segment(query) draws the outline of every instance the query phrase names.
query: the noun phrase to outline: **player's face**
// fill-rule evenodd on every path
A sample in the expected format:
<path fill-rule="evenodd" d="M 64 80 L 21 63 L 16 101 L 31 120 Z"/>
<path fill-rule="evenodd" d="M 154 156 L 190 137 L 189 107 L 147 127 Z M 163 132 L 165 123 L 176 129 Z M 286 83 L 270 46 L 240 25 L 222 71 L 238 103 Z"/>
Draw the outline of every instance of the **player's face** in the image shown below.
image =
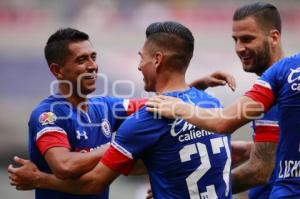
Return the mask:
<path fill-rule="evenodd" d="M 235 42 L 235 50 L 243 65 L 243 69 L 247 72 L 251 72 L 255 73 L 259 75 L 263 73 L 271 64 L 271 49 L 267 33 L 262 30 L 256 22 L 253 17 L 247 17 L 247 18 L 233 22 L 232 35 Z"/>
<path fill-rule="evenodd" d="M 64 64 L 62 68 L 64 73 L 64 80 L 70 81 L 73 86 L 73 92 L 81 92 L 82 95 L 86 95 L 92 92 L 96 89 L 96 83 L 98 67 L 96 63 L 96 53 L 91 45 L 90 41 L 81 41 L 75 42 L 69 44 L 68 48 L 69 52 L 65 60 Z"/>
<path fill-rule="evenodd" d="M 147 49 L 147 44 L 145 43 L 143 47 L 139 53 L 140 57 L 140 62 L 138 68 L 138 70 L 142 72 L 143 76 L 144 86 L 145 91 L 155 91 L 156 79 L 156 68 L 154 62 L 155 64 L 155 57 L 150 52 L 148 47 Z"/>

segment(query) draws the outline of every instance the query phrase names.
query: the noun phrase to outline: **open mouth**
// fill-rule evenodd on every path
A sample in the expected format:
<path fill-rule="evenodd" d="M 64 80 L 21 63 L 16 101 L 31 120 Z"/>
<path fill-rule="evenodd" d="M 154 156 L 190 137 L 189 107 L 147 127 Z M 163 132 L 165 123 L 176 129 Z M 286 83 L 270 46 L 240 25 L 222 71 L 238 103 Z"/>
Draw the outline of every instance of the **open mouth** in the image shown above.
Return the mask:
<path fill-rule="evenodd" d="M 83 77 L 83 79 L 90 80 L 94 80 L 98 77 L 97 76 L 96 72 L 92 72 L 94 73 L 85 73 Z"/>
<path fill-rule="evenodd" d="M 240 56 L 240 59 L 243 61 L 247 61 L 251 60 L 252 57 L 249 55 L 242 55 L 244 56 Z"/>

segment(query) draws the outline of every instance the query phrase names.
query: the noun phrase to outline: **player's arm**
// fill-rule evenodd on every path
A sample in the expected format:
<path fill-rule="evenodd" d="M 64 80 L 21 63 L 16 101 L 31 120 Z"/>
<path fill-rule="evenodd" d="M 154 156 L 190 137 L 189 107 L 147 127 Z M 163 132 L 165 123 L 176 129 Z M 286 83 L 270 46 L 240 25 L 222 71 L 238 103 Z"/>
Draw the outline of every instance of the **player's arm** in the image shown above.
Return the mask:
<path fill-rule="evenodd" d="M 270 142 L 255 142 L 250 154 L 250 158 L 246 162 L 232 170 L 232 188 L 233 194 L 241 192 L 246 190 L 252 187 L 260 185 L 267 183 L 272 173 L 274 166 L 276 149 L 278 144 Z"/>
<path fill-rule="evenodd" d="M 64 179 L 70 178 L 74 178 L 78 177 L 94 168 L 96 166 L 106 150 L 108 148 L 109 144 L 107 144 L 99 149 L 91 151 L 86 153 L 72 152 L 67 148 L 61 147 L 54 147 L 49 149 L 45 152 L 44 156 L 53 173 L 59 178 Z"/>
<path fill-rule="evenodd" d="M 40 153 L 43 155 L 52 172 L 59 178 L 65 179 L 66 178 L 72 178 L 77 177 L 85 173 L 95 167 L 104 153 L 108 146 L 104 146 L 97 150 L 85 153 L 73 152 L 71 150 L 71 146 L 69 142 L 68 135 L 66 127 L 62 129 L 63 124 L 59 123 L 62 121 L 57 121 L 54 113 L 50 112 L 45 112 L 41 114 L 35 114 L 40 116 L 31 118 L 30 128 L 35 129 L 35 144 Z M 49 122 L 48 116 L 50 115 L 53 121 Z M 47 115 L 48 117 L 43 118 L 44 115 Z"/>
<path fill-rule="evenodd" d="M 137 160 L 135 164 L 134 165 L 134 166 L 129 174 L 130 175 L 144 175 L 148 173 L 146 166 L 145 166 L 143 161 L 140 159 L 138 160 Z"/>
<path fill-rule="evenodd" d="M 264 112 L 270 109 L 273 104 L 275 97 L 273 93 L 271 85 L 267 81 L 258 80 L 253 86 L 251 90 L 245 93 L 245 95 L 241 97 L 228 107 L 224 109 L 204 109 L 194 105 L 186 103 L 177 98 L 166 96 L 156 96 L 150 99 L 146 102 L 147 110 L 151 112 L 156 113 L 169 118 L 179 117 L 184 119 L 190 123 L 206 130 L 220 133 L 227 134 L 234 131 L 238 128 L 257 117 Z M 266 76 L 267 76 L 274 71 L 270 71 Z"/>
<path fill-rule="evenodd" d="M 204 109 L 184 102 L 177 98 L 166 96 L 155 96 L 146 102 L 147 110 L 161 115 L 170 118 L 178 117 L 184 119 L 190 123 L 206 130 L 220 133 L 227 134 L 234 131 L 240 127 L 247 123 L 252 119 L 260 115 L 264 111 L 262 103 L 256 101 L 246 96 L 241 97 L 235 102 L 231 105 L 224 109 Z"/>
<path fill-rule="evenodd" d="M 194 81 L 189 85 L 198 89 L 203 90 L 207 89 L 209 87 L 223 86 L 227 84 L 231 89 L 233 91 L 234 91 L 236 87 L 235 78 L 231 75 L 227 73 L 221 71 L 217 71 L 209 75 L 198 79 Z"/>
<path fill-rule="evenodd" d="M 15 158 L 15 161 L 23 166 L 16 168 L 10 165 L 8 169 L 10 181 L 11 185 L 16 186 L 16 189 L 21 190 L 26 190 L 29 188 L 36 188 L 49 189 L 71 193 L 76 194 L 96 194 L 104 190 L 113 180 L 120 175 L 106 166 L 100 162 L 90 171 L 76 179 L 69 179 L 63 180 L 58 178 L 54 175 L 46 173 L 39 171 L 37 167 L 30 161 L 19 158 Z"/>
<path fill-rule="evenodd" d="M 90 171 L 86 173 L 78 178 L 74 179 L 69 179 L 63 180 L 56 177 L 55 175 L 44 173 L 38 170 L 36 166 L 30 161 L 15 157 L 16 162 L 22 166 L 16 167 L 9 165 L 8 169 L 10 181 L 11 185 L 16 186 L 17 189 L 21 190 L 25 190 L 29 188 L 36 188 L 51 189 L 70 193 L 79 194 L 95 194 L 100 192 L 107 186 L 116 178 L 118 177 L 120 173 L 121 173 L 127 176 L 132 169 L 134 165 L 135 161 L 122 153 L 115 148 L 111 146 L 106 152 L 101 161 Z"/>
<path fill-rule="evenodd" d="M 231 164 L 233 168 L 239 165 L 249 159 L 251 150 L 254 145 L 252 141 L 232 141 L 231 144 L 231 156 L 232 160 Z"/>

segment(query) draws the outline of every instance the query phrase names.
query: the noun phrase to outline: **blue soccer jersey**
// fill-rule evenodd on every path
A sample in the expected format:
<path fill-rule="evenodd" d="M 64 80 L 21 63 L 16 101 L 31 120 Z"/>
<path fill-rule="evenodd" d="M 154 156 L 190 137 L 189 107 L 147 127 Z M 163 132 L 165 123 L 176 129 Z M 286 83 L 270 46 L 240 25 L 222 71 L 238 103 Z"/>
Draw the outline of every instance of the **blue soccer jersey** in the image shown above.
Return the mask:
<path fill-rule="evenodd" d="M 148 170 L 152 191 L 155 198 L 163 199 L 170 198 L 174 199 L 177 198 L 184 199 L 191 198 L 195 199 L 210 198 L 231 198 L 230 171 L 231 160 L 230 143 L 230 137 L 217 134 L 198 128 L 182 119 L 170 120 L 165 118 L 159 119 L 149 112 L 144 108 L 139 111 L 128 118 L 120 127 L 117 132 L 116 137 L 111 146 L 102 159 L 101 162 L 113 170 L 126 175 L 130 172 L 135 161 L 141 158 Z M 205 93 L 194 88 L 181 92 L 174 92 L 165 94 L 180 98 L 185 101 L 199 106 L 205 108 L 221 108 L 219 101 Z"/>
<path fill-rule="evenodd" d="M 277 158 L 278 170 L 274 186 L 270 198 L 300 198 L 300 119 L 300 54 L 299 54 L 283 59 L 276 63 L 265 72 L 259 80 L 257 80 L 251 91 L 247 92 L 245 95 L 264 104 L 265 109 L 268 110 L 275 102 L 278 106 L 279 112 L 279 118 L 280 136 L 276 160 Z"/>
<path fill-rule="evenodd" d="M 278 105 L 274 105 L 268 112 L 264 114 L 262 118 L 254 120 L 252 123 L 253 133 L 253 141 L 257 143 L 258 142 L 265 142 L 278 143 L 279 135 L 278 114 Z M 248 197 L 249 195 L 249 199 L 268 199 L 270 194 L 273 187 L 274 181 L 276 177 L 277 164 L 275 162 L 275 165 L 271 176 L 267 184 L 260 186 L 255 187 L 249 190 Z"/>
<path fill-rule="evenodd" d="M 48 173 L 52 173 L 46 161 L 43 156 L 46 151 L 52 147 L 64 147 L 70 149 L 70 151 L 87 152 L 98 148 L 105 144 L 110 142 L 112 138 L 112 133 L 115 132 L 128 113 L 128 109 L 138 108 L 135 103 L 128 100 L 109 97 L 93 98 L 87 99 L 88 111 L 84 112 L 79 109 L 74 107 L 65 99 L 58 95 L 54 96 L 51 96 L 41 102 L 32 112 L 29 123 L 29 147 L 30 159 L 37 165 L 40 170 Z M 93 199 L 108 199 L 108 187 L 105 191 L 97 195 L 85 195 L 87 196 L 69 194 L 56 191 L 41 189 L 36 189 L 36 199 L 72 199 L 76 198 Z"/>

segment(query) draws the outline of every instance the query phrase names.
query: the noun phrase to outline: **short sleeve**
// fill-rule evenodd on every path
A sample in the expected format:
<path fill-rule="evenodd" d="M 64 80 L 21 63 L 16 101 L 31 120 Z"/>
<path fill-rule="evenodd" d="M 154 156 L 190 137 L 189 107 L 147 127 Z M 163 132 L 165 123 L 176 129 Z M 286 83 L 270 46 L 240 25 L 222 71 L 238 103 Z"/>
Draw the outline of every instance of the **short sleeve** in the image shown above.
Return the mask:
<path fill-rule="evenodd" d="M 161 132 L 166 132 L 166 128 L 168 128 L 168 126 L 165 119 L 155 119 L 151 113 L 147 112 L 145 108 L 144 108 L 129 117 L 120 127 L 112 144 L 113 149 L 104 156 L 102 161 L 109 167 L 114 170 L 127 175 L 130 170 L 126 169 L 127 172 L 122 172 L 124 168 L 128 168 L 128 162 L 132 162 L 140 158 L 143 152 L 150 149 L 159 139 L 164 134 Z M 120 161 L 120 159 L 124 159 L 127 161 Z M 117 156 L 119 158 L 113 158 Z"/>
<path fill-rule="evenodd" d="M 131 116 L 122 124 L 117 132 L 114 142 L 112 144 L 119 147 L 125 154 L 134 159 L 139 159 L 142 152 L 146 150 L 156 143 L 156 142 L 162 135 L 162 133 L 167 126 L 165 119 L 155 119 L 152 113 L 147 112 L 145 108 L 142 109 Z"/>
<path fill-rule="evenodd" d="M 53 147 L 64 147 L 69 149 L 71 148 L 68 139 L 67 133 L 64 126 L 60 118 L 65 117 L 63 113 L 58 111 L 54 111 L 46 108 L 41 108 L 43 109 L 38 109 L 34 110 L 31 116 L 28 124 L 29 126 L 30 135 L 35 143 L 42 155 L 49 149 Z"/>
<path fill-rule="evenodd" d="M 127 99 L 111 97 L 103 97 L 101 98 L 94 98 L 92 102 L 94 105 L 98 105 L 101 106 L 101 109 L 104 114 L 107 114 L 106 117 L 112 117 L 111 119 L 116 121 L 116 124 L 114 130 L 114 132 L 127 117 L 141 108 L 145 105 L 146 99 Z"/>
<path fill-rule="evenodd" d="M 259 119 L 253 121 L 253 128 L 254 132 L 253 137 L 254 142 L 267 142 L 278 143 L 279 137 L 279 129 L 278 118 L 279 120 L 278 111 L 278 107 L 279 106 L 275 105 L 266 113 L 265 113 L 263 117 Z"/>
<path fill-rule="evenodd" d="M 274 64 L 276 65 L 272 65 L 259 79 L 258 78 L 250 90 L 245 93 L 245 96 L 249 97 L 255 101 L 262 103 L 264 107 L 265 112 L 269 110 L 272 107 L 276 97 L 277 89 L 277 72 L 280 65 L 281 64 Z"/>

